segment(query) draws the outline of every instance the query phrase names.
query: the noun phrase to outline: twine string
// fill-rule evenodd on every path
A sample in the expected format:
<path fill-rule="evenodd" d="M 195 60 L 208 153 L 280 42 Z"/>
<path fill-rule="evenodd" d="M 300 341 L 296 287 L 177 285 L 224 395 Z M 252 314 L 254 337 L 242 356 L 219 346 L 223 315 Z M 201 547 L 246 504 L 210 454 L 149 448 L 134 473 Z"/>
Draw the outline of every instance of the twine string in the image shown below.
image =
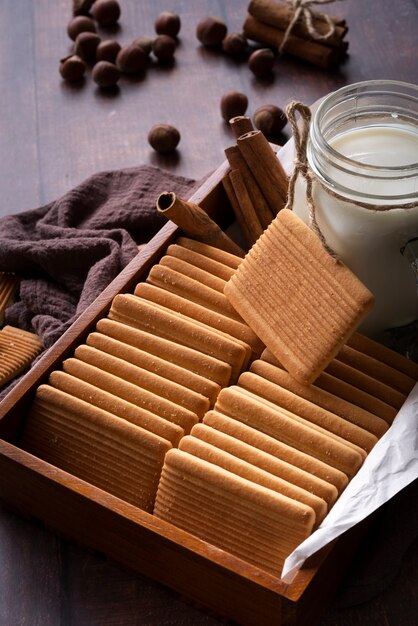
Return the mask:
<path fill-rule="evenodd" d="M 292 131 L 295 147 L 295 156 L 294 167 L 289 182 L 287 201 L 285 208 L 293 210 L 296 180 L 299 174 L 305 179 L 306 185 L 306 200 L 309 211 L 309 219 L 312 230 L 316 233 L 327 252 L 336 260 L 338 260 L 338 256 L 335 252 L 328 244 L 319 226 L 316 215 L 316 210 L 313 198 L 313 177 L 308 164 L 307 155 L 307 147 L 311 117 L 311 111 L 307 106 L 299 102 L 291 102 L 287 107 L 286 112 Z M 303 124 L 299 125 L 296 118 L 297 112 L 300 116 Z"/>
<path fill-rule="evenodd" d="M 336 0 L 288 0 L 288 3 L 293 10 L 293 16 L 284 34 L 283 40 L 279 48 L 279 52 L 282 53 L 286 46 L 288 39 L 292 32 L 295 25 L 298 21 L 302 21 L 306 27 L 311 37 L 317 41 L 330 39 L 335 32 L 336 26 L 332 19 L 326 13 L 313 12 L 312 5 L 319 5 L 330 4 Z M 315 16 L 328 24 L 328 29 L 324 34 L 318 31 L 314 23 Z"/>

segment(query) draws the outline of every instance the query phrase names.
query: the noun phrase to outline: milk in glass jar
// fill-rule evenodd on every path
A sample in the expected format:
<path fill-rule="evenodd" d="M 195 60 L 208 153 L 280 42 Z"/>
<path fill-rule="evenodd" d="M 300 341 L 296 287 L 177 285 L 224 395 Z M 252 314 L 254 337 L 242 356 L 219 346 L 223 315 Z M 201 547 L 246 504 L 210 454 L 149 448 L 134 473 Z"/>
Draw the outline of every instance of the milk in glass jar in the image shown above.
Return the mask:
<path fill-rule="evenodd" d="M 368 81 L 347 86 L 324 98 L 312 118 L 307 149 L 308 162 L 313 175 L 313 198 L 317 221 L 328 245 L 374 294 L 376 305 L 358 330 L 372 336 L 386 329 L 405 325 L 418 318 L 417 276 L 411 265 L 411 254 L 403 253 L 418 236 L 418 86 L 394 81 Z M 299 176 L 295 191 L 294 210 L 304 221 L 309 222 L 304 181 Z"/>

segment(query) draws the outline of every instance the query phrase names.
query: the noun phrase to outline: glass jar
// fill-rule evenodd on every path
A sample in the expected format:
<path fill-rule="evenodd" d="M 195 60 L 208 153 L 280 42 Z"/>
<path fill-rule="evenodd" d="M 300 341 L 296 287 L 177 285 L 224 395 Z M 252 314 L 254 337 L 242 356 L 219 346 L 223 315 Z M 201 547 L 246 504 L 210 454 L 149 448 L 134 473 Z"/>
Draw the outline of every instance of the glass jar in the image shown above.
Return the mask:
<path fill-rule="evenodd" d="M 308 161 L 314 177 L 313 196 L 318 224 L 328 244 L 375 296 L 374 308 L 360 328 L 361 332 L 373 335 L 386 329 L 408 324 L 418 318 L 418 301 L 416 275 L 411 267 L 411 261 L 402 252 L 410 241 L 418 237 L 418 86 L 394 81 L 369 81 L 346 86 L 324 98 L 320 103 L 312 119 L 307 150 Z M 304 181 L 299 175 L 295 190 L 294 211 L 309 224 Z"/>

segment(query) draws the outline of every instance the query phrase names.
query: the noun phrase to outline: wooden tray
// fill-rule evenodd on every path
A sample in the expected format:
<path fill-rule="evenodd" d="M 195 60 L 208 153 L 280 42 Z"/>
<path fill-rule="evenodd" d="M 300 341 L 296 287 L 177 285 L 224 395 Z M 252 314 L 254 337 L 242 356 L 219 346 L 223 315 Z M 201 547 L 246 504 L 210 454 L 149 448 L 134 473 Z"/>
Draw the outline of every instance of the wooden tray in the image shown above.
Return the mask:
<path fill-rule="evenodd" d="M 116 294 L 132 291 L 135 285 L 146 277 L 153 264 L 157 262 L 179 232 L 172 223 L 168 223 L 106 289 L 7 396 L 0 407 L 0 497 L 5 504 L 24 515 L 38 518 L 52 530 L 80 544 L 101 552 L 123 565 L 151 577 L 220 615 L 246 625 L 293 626 L 300 624 L 315 624 L 331 599 L 365 531 L 365 524 L 361 524 L 321 551 L 301 570 L 292 584 L 286 584 L 281 580 L 115 497 L 35 457 L 19 448 L 19 437 L 37 386 L 46 381 L 50 372 L 57 369 L 94 328 L 97 321 L 108 313 L 112 300 Z M 191 198 L 224 226 L 233 219 L 221 182 L 229 167 L 225 162 Z"/>

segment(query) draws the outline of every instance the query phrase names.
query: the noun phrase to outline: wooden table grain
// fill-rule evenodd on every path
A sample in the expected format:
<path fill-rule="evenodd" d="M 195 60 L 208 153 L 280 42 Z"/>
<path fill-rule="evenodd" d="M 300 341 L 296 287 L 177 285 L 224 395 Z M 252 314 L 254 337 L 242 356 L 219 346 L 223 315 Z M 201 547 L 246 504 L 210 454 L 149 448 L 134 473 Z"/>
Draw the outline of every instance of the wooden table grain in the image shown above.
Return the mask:
<path fill-rule="evenodd" d="M 389 79 L 418 83 L 416 44 L 418 9 L 417 0 L 380 0 L 336 2 L 334 12 L 348 19 L 349 58 L 336 70 L 327 72 L 288 58 L 277 59 L 272 77 L 256 80 L 244 61 L 236 61 L 219 52 L 202 48 L 194 35 L 197 22 L 206 15 L 216 15 L 225 20 L 230 31 L 240 31 L 246 14 L 246 0 L 169 0 L 120 0 L 122 12 L 119 29 L 111 33 L 99 32 L 127 44 L 137 36 L 154 35 L 154 20 L 160 11 L 171 10 L 181 15 L 182 25 L 174 64 L 165 68 L 155 64 L 139 79 L 122 79 L 117 90 L 105 94 L 92 82 L 90 72 L 79 86 L 65 83 L 58 74 L 59 59 L 68 54 L 71 43 L 65 30 L 71 15 L 71 0 L 0 0 L 0 216 L 22 212 L 50 202 L 98 171 L 148 164 L 155 165 L 190 178 L 199 179 L 223 162 L 225 148 L 233 143 L 232 134 L 220 115 L 219 104 L 222 94 L 232 89 L 245 92 L 249 99 L 249 115 L 261 104 L 273 103 L 283 107 L 294 98 L 309 104 L 344 84 L 371 79 Z M 41 525 L 0 508 L 0 624 L 6 626 L 155 626 L 214 626 L 222 621 L 189 604 L 175 594 L 145 578 L 123 570 L 100 556 L 82 549 L 45 530 Z M 418 623 L 418 547 L 415 543 L 408 552 L 397 575 L 383 593 L 361 605 L 347 609 L 338 608 L 336 604 L 325 614 L 320 626 L 413 626 Z M 147 144 L 148 129 L 157 122 L 171 123 L 181 131 L 181 141 L 176 155 L 160 157 Z M 286 127 L 282 140 L 290 137 Z"/>

